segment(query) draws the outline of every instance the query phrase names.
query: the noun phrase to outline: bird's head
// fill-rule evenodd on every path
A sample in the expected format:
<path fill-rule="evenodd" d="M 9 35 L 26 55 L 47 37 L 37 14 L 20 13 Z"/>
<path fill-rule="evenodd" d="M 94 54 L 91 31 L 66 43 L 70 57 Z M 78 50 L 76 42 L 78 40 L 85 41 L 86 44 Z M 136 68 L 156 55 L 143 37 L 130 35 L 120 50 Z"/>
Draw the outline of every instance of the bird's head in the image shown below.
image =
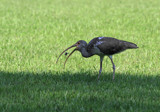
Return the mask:
<path fill-rule="evenodd" d="M 80 41 L 76 42 L 75 46 L 76 44 L 76 50 L 80 51 L 81 49 L 87 46 L 87 45 L 86 41 L 82 40 L 78 40 Z"/>
<path fill-rule="evenodd" d="M 65 67 L 65 64 L 70 56 L 77 50 L 79 51 L 86 46 L 87 46 L 87 44 L 84 40 L 80 40 L 78 41 L 74 44 L 63 51 L 59 56 L 56 62 L 57 63 L 61 55 L 66 51 L 73 47 L 76 47 L 69 55 L 66 59 L 64 65 Z"/>

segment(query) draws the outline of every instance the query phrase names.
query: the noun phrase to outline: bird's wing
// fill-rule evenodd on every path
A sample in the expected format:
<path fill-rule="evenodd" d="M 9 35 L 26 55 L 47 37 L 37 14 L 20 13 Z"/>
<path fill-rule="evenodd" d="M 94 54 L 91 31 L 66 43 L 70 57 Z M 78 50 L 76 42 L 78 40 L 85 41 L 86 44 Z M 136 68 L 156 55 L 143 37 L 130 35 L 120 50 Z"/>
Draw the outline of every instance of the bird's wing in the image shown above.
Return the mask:
<path fill-rule="evenodd" d="M 95 47 L 99 49 L 103 54 L 108 55 L 113 55 L 113 54 L 121 52 L 127 49 L 134 48 L 138 48 L 136 44 L 129 42 L 121 40 L 115 39 L 117 38 L 107 37 L 97 37 L 93 39 L 89 42 L 89 43 L 87 47 L 87 51 L 89 52 L 93 50 L 94 48 L 95 50 Z"/>
<path fill-rule="evenodd" d="M 101 42 L 102 43 L 96 46 L 100 49 L 101 53 L 102 52 L 107 55 L 111 55 L 119 52 L 123 49 L 121 45 L 120 41 L 114 38 L 106 38 L 108 37 L 104 38 L 100 40 Z"/>
<path fill-rule="evenodd" d="M 110 55 L 121 52 L 121 51 L 125 50 L 124 41 L 119 40 L 111 37 L 97 37 L 93 39 L 92 39 L 89 43 L 87 47 L 87 51 L 90 51 L 96 47 L 100 49 L 99 50 L 103 53 L 107 55 Z"/>

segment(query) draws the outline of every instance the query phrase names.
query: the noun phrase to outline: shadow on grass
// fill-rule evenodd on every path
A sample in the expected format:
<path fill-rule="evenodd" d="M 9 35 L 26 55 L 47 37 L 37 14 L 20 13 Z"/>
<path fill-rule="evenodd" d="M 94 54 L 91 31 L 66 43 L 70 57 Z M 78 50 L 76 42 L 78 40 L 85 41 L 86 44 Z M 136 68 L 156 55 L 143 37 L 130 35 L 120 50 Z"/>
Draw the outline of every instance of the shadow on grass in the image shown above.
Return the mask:
<path fill-rule="evenodd" d="M 107 73 L 102 74 L 99 81 L 97 79 L 97 73 L 87 71 L 85 72 L 82 71 L 78 73 L 64 72 L 32 73 L 22 72 L 16 73 L 0 72 L 0 89 L 1 93 L 0 98 L 0 110 L 7 111 L 51 111 L 69 111 L 67 112 L 78 111 L 118 111 L 116 110 L 124 111 L 122 110 L 129 111 L 158 111 L 160 108 L 160 104 L 158 99 L 160 98 L 160 76 L 157 74 L 151 76 L 147 76 L 142 74 L 135 75 L 129 74 L 120 74 L 116 73 L 115 81 L 112 81 L 112 73 Z"/>

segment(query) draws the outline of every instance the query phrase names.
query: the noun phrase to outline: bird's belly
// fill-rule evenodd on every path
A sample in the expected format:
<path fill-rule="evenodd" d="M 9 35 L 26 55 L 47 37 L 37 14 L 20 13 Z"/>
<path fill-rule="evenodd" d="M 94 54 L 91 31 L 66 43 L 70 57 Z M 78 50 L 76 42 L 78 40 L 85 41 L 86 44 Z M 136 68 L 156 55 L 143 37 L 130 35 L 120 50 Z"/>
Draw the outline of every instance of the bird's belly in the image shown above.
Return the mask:
<path fill-rule="evenodd" d="M 103 53 L 98 49 L 100 48 L 94 47 L 91 51 L 92 54 L 97 55 L 104 55 L 104 53 Z"/>

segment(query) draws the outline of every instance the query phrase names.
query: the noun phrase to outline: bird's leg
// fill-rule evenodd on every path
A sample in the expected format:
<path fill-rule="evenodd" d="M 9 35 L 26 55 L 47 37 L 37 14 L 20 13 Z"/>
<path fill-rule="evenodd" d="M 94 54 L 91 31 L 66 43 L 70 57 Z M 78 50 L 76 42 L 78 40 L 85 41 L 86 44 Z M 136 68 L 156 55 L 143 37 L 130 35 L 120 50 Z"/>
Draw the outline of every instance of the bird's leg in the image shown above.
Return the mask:
<path fill-rule="evenodd" d="M 102 70 L 102 64 L 104 56 L 100 56 L 100 68 L 98 78 L 98 81 L 101 74 Z"/>
<path fill-rule="evenodd" d="M 113 67 L 113 81 L 115 77 L 115 65 L 112 59 L 112 56 L 109 56 L 110 59 L 112 63 Z"/>

